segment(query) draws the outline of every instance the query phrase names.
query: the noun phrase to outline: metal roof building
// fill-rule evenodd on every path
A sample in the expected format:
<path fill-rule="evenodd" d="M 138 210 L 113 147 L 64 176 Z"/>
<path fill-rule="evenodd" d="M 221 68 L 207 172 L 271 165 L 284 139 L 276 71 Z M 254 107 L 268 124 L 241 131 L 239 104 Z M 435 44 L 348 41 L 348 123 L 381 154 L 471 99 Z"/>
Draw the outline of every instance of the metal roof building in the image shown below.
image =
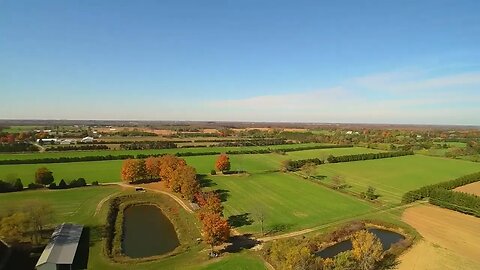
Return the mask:
<path fill-rule="evenodd" d="M 49 270 L 68 269 L 72 269 L 72 266 L 83 229 L 83 225 L 72 224 L 68 223 L 63 223 L 56 228 L 53 233 L 50 241 L 45 248 L 40 257 L 36 265 L 36 270 Z"/>

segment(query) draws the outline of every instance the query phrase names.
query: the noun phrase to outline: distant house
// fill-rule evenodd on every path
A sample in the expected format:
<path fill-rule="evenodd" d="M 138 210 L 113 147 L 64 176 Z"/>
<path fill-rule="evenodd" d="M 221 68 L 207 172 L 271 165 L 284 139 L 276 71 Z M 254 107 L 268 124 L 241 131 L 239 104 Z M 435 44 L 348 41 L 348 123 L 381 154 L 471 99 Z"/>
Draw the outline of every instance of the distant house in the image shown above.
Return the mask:
<path fill-rule="evenodd" d="M 37 139 L 37 143 L 49 143 L 53 144 L 57 143 L 58 139 L 52 138 L 47 138 L 43 139 Z"/>
<path fill-rule="evenodd" d="M 75 144 L 77 141 L 74 139 L 63 139 L 65 140 L 61 140 L 60 143 L 60 144 L 64 145 Z"/>
<path fill-rule="evenodd" d="M 36 265 L 36 270 L 48 270 L 69 269 L 71 270 L 83 229 L 83 225 L 72 224 L 68 223 L 63 223 L 56 228 L 53 233 L 49 242 L 42 253 Z"/>
<path fill-rule="evenodd" d="M 81 139 L 81 142 L 84 143 L 91 143 L 95 140 L 93 139 L 95 138 L 91 137 L 87 136 L 89 137 L 85 137 Z"/>

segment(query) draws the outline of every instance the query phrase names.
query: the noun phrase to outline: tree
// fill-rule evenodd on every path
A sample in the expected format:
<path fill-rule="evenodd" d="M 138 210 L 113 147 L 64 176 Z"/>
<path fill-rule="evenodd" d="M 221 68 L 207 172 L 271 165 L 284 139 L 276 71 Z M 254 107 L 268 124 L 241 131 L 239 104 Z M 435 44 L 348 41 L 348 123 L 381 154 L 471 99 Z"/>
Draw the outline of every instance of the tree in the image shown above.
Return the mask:
<path fill-rule="evenodd" d="M 130 182 L 135 181 L 142 180 L 146 178 L 145 161 L 142 159 L 128 159 L 123 162 L 122 166 L 121 175 L 123 181 Z"/>
<path fill-rule="evenodd" d="M 307 163 L 301 167 L 301 171 L 308 177 L 311 177 L 314 173 L 315 175 L 315 164 L 314 164 L 310 162 Z"/>
<path fill-rule="evenodd" d="M 61 179 L 61 180 L 58 185 L 58 188 L 61 189 L 67 189 L 68 187 L 68 186 L 64 180 L 65 179 Z"/>
<path fill-rule="evenodd" d="M 162 159 L 159 157 L 149 157 L 145 159 L 145 164 L 146 174 L 148 178 L 152 179 L 156 179 L 160 178 L 160 174 L 161 164 Z"/>
<path fill-rule="evenodd" d="M 346 251 L 338 254 L 334 257 L 333 264 L 333 269 L 338 270 L 356 270 L 357 268 L 355 261 L 353 257 L 352 251 Z"/>
<path fill-rule="evenodd" d="M 296 245 L 292 245 L 289 249 L 285 255 L 286 259 L 286 269 L 299 269 L 297 270 L 311 269 L 315 263 L 315 259 L 314 256 L 306 246 Z"/>
<path fill-rule="evenodd" d="M 208 192 L 206 193 L 200 193 L 197 197 L 197 201 L 201 209 L 199 215 L 200 213 L 200 219 L 203 219 L 203 215 L 207 213 L 212 213 L 222 215 L 223 209 L 223 207 L 221 203 L 221 200 L 218 195 L 214 192 Z"/>
<path fill-rule="evenodd" d="M 218 171 L 223 171 L 221 172 L 229 171 L 230 169 L 230 163 L 228 155 L 224 154 L 219 154 L 221 155 L 217 158 L 215 166 Z"/>
<path fill-rule="evenodd" d="M 260 222 L 261 226 L 261 234 L 264 235 L 264 223 L 266 216 L 266 212 L 264 208 L 262 207 L 257 207 L 254 211 L 254 215 L 256 219 Z"/>
<path fill-rule="evenodd" d="M 39 243 L 44 229 L 46 224 L 51 224 L 53 221 L 53 210 L 50 204 L 40 201 L 32 200 L 34 201 L 27 201 L 23 206 L 23 211 L 27 216 L 31 223 L 33 235 L 33 240 L 35 244 Z"/>
<path fill-rule="evenodd" d="M 357 263 L 357 268 L 361 270 L 371 270 L 375 269 L 375 265 L 382 259 L 383 255 L 383 250 L 382 245 L 379 239 L 373 234 L 365 230 L 362 230 L 355 233 L 352 238 L 352 254 L 354 258 Z"/>
<path fill-rule="evenodd" d="M 180 192 L 185 198 L 189 200 L 193 200 L 195 194 L 199 192 L 200 188 L 200 184 L 196 178 L 196 169 L 190 166 L 186 166 L 181 169 L 181 171 L 180 175 L 182 179 L 181 181 Z"/>
<path fill-rule="evenodd" d="M 0 238 L 4 239 L 10 243 L 16 242 L 20 242 L 26 235 L 30 227 L 30 222 L 28 217 L 25 213 L 17 212 L 0 219 Z"/>
<path fill-rule="evenodd" d="M 17 178 L 14 183 L 13 186 L 13 187 L 16 191 L 20 191 L 24 189 L 23 183 L 22 183 L 21 179 Z"/>
<path fill-rule="evenodd" d="M 160 168 L 160 177 L 162 181 L 164 181 L 167 187 L 171 187 L 171 185 L 174 181 L 174 177 L 175 177 L 174 173 L 177 168 L 184 166 L 186 166 L 186 163 L 184 159 L 181 159 L 172 155 L 166 155 L 161 157 Z"/>
<path fill-rule="evenodd" d="M 365 197 L 370 200 L 374 200 L 378 197 L 377 196 L 375 193 L 375 188 L 371 186 L 370 185 L 367 189 L 366 194 L 365 192 Z"/>
<path fill-rule="evenodd" d="M 214 246 L 218 245 L 228 240 L 230 235 L 230 228 L 227 221 L 221 218 L 220 214 L 211 213 L 207 213 L 202 220 L 202 230 L 205 242 L 210 245 L 213 253 Z"/>
<path fill-rule="evenodd" d="M 284 160 L 281 162 L 280 169 L 282 172 L 286 172 L 291 170 L 291 160 Z"/>
<path fill-rule="evenodd" d="M 346 187 L 346 183 L 342 176 L 338 175 L 334 175 L 332 178 L 333 189 L 342 189 Z"/>
<path fill-rule="evenodd" d="M 53 173 L 45 167 L 38 168 L 35 174 L 35 182 L 38 184 L 44 185 L 48 185 L 54 181 Z"/>

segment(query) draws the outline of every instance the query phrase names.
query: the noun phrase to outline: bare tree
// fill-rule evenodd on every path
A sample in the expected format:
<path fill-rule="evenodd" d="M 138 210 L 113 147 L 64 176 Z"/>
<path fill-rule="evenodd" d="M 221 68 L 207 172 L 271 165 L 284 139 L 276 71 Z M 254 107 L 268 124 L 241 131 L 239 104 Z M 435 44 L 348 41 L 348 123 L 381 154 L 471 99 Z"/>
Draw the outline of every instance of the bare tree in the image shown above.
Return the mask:
<path fill-rule="evenodd" d="M 259 223 L 260 221 L 261 227 L 261 234 L 263 237 L 264 233 L 264 222 L 266 218 L 266 210 L 262 207 L 257 207 L 256 209 L 255 207 L 254 214 L 253 212 L 255 218 Z"/>

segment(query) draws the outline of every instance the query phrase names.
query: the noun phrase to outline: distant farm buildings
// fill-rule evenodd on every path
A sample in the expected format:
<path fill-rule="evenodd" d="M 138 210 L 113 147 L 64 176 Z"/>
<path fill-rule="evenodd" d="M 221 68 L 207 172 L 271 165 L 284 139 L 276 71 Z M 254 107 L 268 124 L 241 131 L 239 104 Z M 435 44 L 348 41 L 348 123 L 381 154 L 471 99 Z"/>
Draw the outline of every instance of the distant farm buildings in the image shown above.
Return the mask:
<path fill-rule="evenodd" d="M 85 137 L 81 139 L 81 142 L 84 143 L 90 143 L 94 142 L 94 138 L 89 136 L 87 137 Z"/>
<path fill-rule="evenodd" d="M 72 269 L 73 264 L 83 229 L 83 225 L 79 225 L 67 223 L 63 223 L 56 228 L 53 233 L 50 241 L 45 248 L 40 257 L 36 265 L 36 270 L 45 270 Z"/>

